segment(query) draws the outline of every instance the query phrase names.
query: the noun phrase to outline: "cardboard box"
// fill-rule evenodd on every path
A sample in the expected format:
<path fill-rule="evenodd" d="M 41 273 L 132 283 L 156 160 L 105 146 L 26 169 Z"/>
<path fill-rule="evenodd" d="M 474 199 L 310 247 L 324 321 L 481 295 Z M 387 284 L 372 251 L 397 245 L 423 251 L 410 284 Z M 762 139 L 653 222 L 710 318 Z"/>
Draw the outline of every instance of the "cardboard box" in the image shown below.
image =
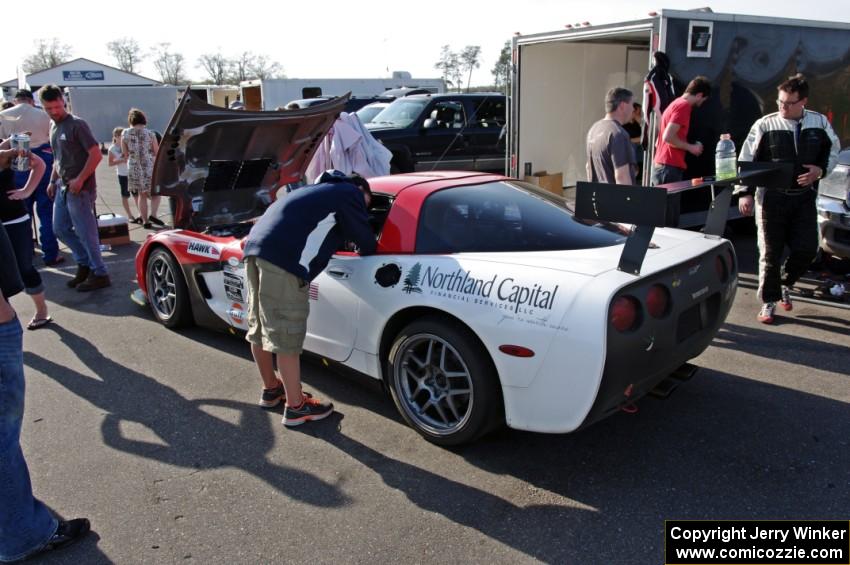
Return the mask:
<path fill-rule="evenodd" d="M 524 181 L 541 187 L 542 188 L 559 196 L 563 196 L 564 192 L 563 183 L 563 176 L 561 172 L 553 173 L 547 173 L 547 171 L 543 171 L 539 172 L 536 172 L 529 176 L 524 176 Z"/>
<path fill-rule="evenodd" d="M 130 244 L 129 230 L 127 218 L 121 215 L 111 214 L 101 214 L 97 216 L 98 227 L 98 231 L 101 244 L 118 245 Z"/>

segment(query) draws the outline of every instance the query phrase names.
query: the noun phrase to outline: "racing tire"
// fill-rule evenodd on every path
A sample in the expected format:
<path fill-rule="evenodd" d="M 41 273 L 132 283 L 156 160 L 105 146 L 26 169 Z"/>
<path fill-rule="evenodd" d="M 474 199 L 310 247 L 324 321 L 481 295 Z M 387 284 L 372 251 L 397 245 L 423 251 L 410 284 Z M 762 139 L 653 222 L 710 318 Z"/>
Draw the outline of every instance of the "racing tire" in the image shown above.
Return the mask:
<path fill-rule="evenodd" d="M 182 270 L 173 256 L 169 251 L 163 248 L 158 248 L 153 251 L 148 259 L 145 270 L 148 301 L 157 320 L 166 327 L 173 329 L 187 326 L 192 322 L 191 308 L 188 290 Z"/>
<path fill-rule="evenodd" d="M 441 446 L 454 446 L 471 442 L 502 424 L 504 412 L 498 376 L 489 355 L 479 340 L 466 328 L 433 316 L 426 316 L 407 325 L 395 338 L 387 360 L 387 368 L 391 393 L 397 408 L 405 421 L 428 441 Z"/>

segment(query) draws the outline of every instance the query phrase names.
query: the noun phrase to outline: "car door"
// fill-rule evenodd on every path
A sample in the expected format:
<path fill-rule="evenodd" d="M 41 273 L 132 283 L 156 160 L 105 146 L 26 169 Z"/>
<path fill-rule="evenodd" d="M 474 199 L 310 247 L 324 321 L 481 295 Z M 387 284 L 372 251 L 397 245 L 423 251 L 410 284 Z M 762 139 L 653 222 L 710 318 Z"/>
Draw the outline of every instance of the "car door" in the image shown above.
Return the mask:
<path fill-rule="evenodd" d="M 462 137 L 466 119 L 466 112 L 461 99 L 442 97 L 431 102 L 418 121 L 419 133 L 416 146 L 411 148 L 415 162 L 415 171 L 443 170 L 471 170 L 473 162 L 469 157 Z"/>
<path fill-rule="evenodd" d="M 309 294 L 310 311 L 304 348 L 335 361 L 345 361 L 351 354 L 357 333 L 357 322 L 360 298 L 359 288 L 368 278 L 363 269 L 364 260 L 357 254 L 343 252 L 333 256 L 324 271 L 310 283 Z"/>
<path fill-rule="evenodd" d="M 504 130 L 506 119 L 506 99 L 502 96 L 491 96 L 487 97 L 471 97 L 466 100 L 469 118 L 467 126 L 463 134 L 465 149 L 473 163 L 473 169 L 477 171 L 499 172 L 504 174 L 505 164 L 506 137 Z"/>

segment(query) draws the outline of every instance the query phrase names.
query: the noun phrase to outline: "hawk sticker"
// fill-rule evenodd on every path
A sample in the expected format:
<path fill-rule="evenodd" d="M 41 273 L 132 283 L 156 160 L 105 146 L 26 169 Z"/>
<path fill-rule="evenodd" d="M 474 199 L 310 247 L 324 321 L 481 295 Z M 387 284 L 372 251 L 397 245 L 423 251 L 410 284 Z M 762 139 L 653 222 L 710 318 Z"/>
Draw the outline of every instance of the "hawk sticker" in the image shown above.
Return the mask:
<path fill-rule="evenodd" d="M 221 256 L 221 250 L 216 244 L 197 240 L 192 240 L 188 242 L 187 250 L 187 254 L 194 255 L 216 260 L 219 260 Z"/>

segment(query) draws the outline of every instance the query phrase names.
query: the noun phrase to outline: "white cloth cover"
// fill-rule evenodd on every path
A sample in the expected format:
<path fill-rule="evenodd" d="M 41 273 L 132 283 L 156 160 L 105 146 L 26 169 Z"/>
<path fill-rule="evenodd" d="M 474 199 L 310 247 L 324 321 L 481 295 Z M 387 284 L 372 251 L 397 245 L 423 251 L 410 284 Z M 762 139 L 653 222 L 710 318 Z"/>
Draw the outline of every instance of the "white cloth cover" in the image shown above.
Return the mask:
<path fill-rule="evenodd" d="M 366 179 L 389 174 L 392 153 L 376 140 L 363 125 L 356 114 L 342 112 L 319 146 L 306 170 L 305 175 L 308 184 L 314 183 L 323 172 L 329 169 L 335 169 L 349 175 L 355 172 Z"/>

